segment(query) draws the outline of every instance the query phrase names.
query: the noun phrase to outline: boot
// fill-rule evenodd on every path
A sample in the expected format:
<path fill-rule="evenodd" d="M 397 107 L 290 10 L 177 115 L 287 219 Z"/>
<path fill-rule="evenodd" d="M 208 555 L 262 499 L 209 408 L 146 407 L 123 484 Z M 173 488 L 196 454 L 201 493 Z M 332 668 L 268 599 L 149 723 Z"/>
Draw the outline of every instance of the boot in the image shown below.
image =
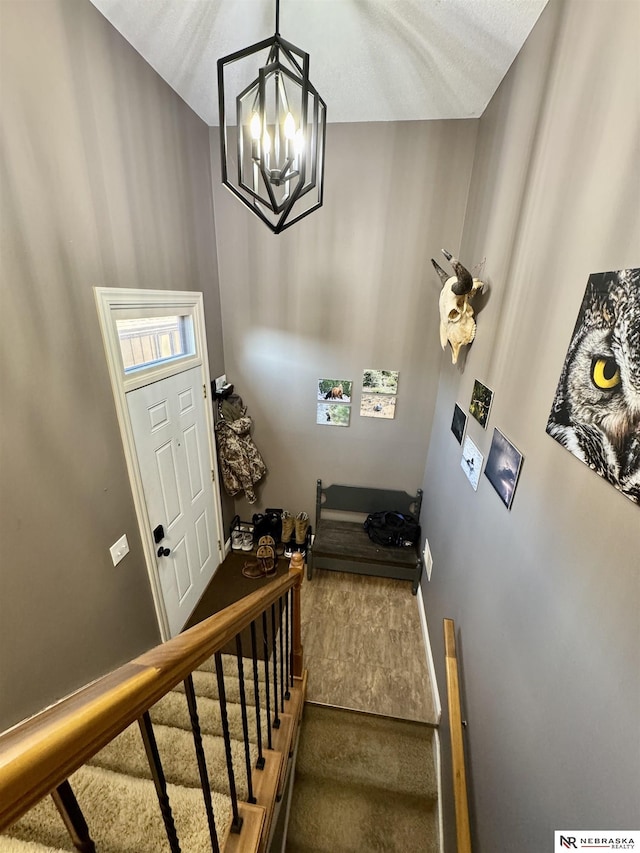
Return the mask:
<path fill-rule="evenodd" d="M 306 536 L 309 525 L 309 515 L 305 512 L 299 512 L 295 519 L 295 536 L 297 548 L 298 551 L 304 553 L 305 551 Z"/>
<path fill-rule="evenodd" d="M 284 552 L 285 556 L 291 557 L 291 548 L 290 543 L 294 532 L 295 520 L 293 516 L 287 511 L 283 511 L 282 516 L 282 526 L 281 541 L 285 547 Z"/>
<path fill-rule="evenodd" d="M 256 561 L 246 561 L 242 569 L 242 576 L 252 579 L 259 579 L 264 577 L 264 572 L 262 566 Z"/>

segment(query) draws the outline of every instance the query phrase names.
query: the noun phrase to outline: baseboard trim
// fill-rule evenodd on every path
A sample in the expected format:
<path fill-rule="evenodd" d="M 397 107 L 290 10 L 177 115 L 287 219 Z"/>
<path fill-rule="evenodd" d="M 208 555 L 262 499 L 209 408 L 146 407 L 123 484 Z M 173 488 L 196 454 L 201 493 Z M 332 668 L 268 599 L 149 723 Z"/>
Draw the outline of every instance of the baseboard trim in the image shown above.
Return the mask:
<path fill-rule="evenodd" d="M 436 723 L 440 724 L 442 713 L 442 708 L 436 676 L 432 650 L 429 635 L 426 614 L 421 586 L 419 586 L 417 594 L 417 599 L 424 646 L 428 671 L 433 693 L 434 708 L 436 716 Z"/>
<path fill-rule="evenodd" d="M 301 725 L 299 725 L 297 730 L 294 747 L 289 770 L 289 774 L 285 788 L 286 797 L 278 804 L 280 809 L 284 806 L 285 810 L 282 838 L 279 853 L 286 853 L 286 847 L 288 828 L 290 818 L 291 806 L 295 781 L 295 772 L 301 729 Z M 267 849 L 271 848 L 274 833 L 273 832 L 267 843 Z"/>
<path fill-rule="evenodd" d="M 434 755 L 436 771 L 438 798 L 438 823 L 439 849 L 440 853 L 444 853 L 444 830 L 443 807 L 442 783 L 441 751 L 439 730 L 434 730 Z"/>

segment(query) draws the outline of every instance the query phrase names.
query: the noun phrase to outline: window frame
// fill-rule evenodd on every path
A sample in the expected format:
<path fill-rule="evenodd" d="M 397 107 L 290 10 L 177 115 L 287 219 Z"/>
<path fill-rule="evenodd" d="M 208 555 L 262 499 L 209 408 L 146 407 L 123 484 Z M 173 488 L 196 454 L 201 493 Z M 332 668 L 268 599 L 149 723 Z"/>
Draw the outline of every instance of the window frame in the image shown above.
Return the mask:
<path fill-rule="evenodd" d="M 204 351 L 202 322 L 203 312 L 202 294 L 194 292 L 158 291 L 132 291 L 128 289 L 106 288 L 94 288 L 104 343 L 111 369 L 115 369 L 119 373 L 124 393 L 202 364 Z M 175 315 L 188 318 L 193 352 L 127 370 L 124 364 L 116 320 L 171 316 Z"/>

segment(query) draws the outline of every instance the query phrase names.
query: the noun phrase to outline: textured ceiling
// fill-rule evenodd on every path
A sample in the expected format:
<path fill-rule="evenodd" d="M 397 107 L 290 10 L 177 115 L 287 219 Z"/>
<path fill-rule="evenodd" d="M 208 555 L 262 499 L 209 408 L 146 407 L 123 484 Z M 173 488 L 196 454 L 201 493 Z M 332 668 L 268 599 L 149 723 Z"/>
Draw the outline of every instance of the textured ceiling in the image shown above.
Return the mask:
<path fill-rule="evenodd" d="M 310 78 L 327 104 L 328 122 L 358 122 L 469 118 L 480 117 L 548 0 L 280 0 L 280 35 L 310 54 Z M 218 125 L 216 59 L 273 35 L 275 28 L 275 0 L 91 0 L 95 6 L 208 125 Z"/>

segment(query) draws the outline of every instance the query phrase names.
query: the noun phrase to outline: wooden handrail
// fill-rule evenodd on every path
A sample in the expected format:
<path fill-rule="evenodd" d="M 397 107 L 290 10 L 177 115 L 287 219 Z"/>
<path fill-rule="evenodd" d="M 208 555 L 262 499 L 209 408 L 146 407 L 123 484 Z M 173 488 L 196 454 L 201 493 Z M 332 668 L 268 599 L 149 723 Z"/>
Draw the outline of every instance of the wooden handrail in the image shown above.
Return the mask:
<path fill-rule="evenodd" d="M 297 595 L 302 581 L 302 569 L 292 562 L 289 572 L 181 634 L 156 647 L 6 732 L 0 738 L 0 831 L 12 823 L 54 789 L 214 653 L 219 650 L 290 589 Z M 296 606 L 297 620 L 300 612 Z"/>
<path fill-rule="evenodd" d="M 443 619 L 444 633 L 445 655 L 452 765 L 457 844 L 457 853 L 471 853 L 471 844 L 465 764 L 459 686 L 458 663 L 456 652 L 454 620 Z"/>

